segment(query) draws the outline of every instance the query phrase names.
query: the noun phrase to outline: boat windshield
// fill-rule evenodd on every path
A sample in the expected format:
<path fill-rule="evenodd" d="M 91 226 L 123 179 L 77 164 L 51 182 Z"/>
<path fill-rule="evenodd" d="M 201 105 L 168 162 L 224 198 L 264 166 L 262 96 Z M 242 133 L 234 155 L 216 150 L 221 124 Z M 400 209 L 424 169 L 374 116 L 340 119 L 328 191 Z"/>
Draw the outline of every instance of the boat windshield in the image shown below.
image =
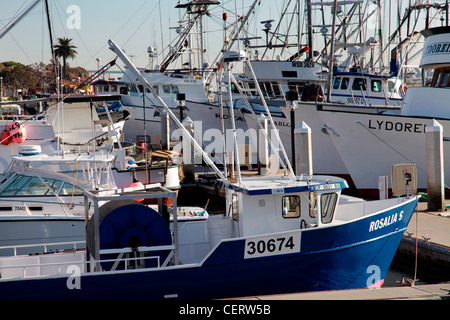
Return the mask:
<path fill-rule="evenodd" d="M 5 185 L 0 188 L 0 197 L 23 196 L 54 196 L 55 193 L 60 196 L 71 195 L 83 195 L 83 190 L 69 183 L 54 179 L 48 179 L 28 176 L 22 175 L 18 175 L 6 185 Z M 50 187 L 55 192 L 53 193 L 49 188 Z"/>

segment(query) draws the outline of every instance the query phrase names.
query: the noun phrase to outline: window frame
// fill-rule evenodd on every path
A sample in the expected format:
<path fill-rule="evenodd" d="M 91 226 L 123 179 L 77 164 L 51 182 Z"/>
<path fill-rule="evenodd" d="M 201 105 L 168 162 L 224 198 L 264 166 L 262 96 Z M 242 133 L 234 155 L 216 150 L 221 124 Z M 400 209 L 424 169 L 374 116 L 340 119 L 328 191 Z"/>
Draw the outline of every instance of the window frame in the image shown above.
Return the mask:
<path fill-rule="evenodd" d="M 373 79 L 372 81 L 371 79 L 371 91 L 374 92 L 381 92 L 382 90 L 382 84 L 381 80 L 377 79 Z M 379 86 L 377 87 L 373 84 L 377 83 Z M 375 90 L 376 87 L 379 90 Z"/>
<path fill-rule="evenodd" d="M 342 78 L 340 77 L 335 77 L 333 83 L 333 89 L 338 90 L 340 88 L 341 84 L 342 80 L 341 82 Z"/>
<path fill-rule="evenodd" d="M 322 224 L 328 224 L 332 222 L 333 220 L 338 198 L 338 194 L 335 192 L 330 192 L 328 193 L 324 193 L 320 195 L 320 203 L 321 211 L 320 215 Z M 324 200 L 324 196 L 328 197 L 330 198 Z M 326 205 L 325 209 L 324 205 Z"/>
<path fill-rule="evenodd" d="M 282 217 L 285 219 L 293 219 L 300 218 L 301 214 L 301 203 L 300 196 L 298 195 L 288 195 L 282 197 L 282 202 L 281 200 L 282 208 Z M 294 204 L 290 202 L 291 198 L 295 199 L 295 206 L 294 210 L 290 210 L 292 205 Z M 285 203 L 285 199 L 289 199 L 287 203 Z M 286 213 L 285 212 L 285 208 L 286 210 L 287 208 Z"/>
<path fill-rule="evenodd" d="M 349 86 L 350 82 L 350 78 L 348 77 L 343 77 L 342 79 L 341 86 L 341 90 L 347 90 Z"/>
<path fill-rule="evenodd" d="M 367 85 L 366 80 L 367 79 L 358 77 L 353 79 L 352 88 L 351 86 L 352 90 L 358 90 L 358 91 L 362 89 L 364 92 L 367 88 Z"/>

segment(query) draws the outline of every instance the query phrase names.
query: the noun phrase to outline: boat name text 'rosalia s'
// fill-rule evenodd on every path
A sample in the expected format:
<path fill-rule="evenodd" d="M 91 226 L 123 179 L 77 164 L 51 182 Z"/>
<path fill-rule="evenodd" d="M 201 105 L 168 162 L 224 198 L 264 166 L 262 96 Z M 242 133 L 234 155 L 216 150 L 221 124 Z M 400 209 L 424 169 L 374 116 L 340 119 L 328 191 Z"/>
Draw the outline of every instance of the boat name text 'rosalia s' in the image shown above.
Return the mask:
<path fill-rule="evenodd" d="M 368 127 L 369 129 L 376 130 L 394 131 L 401 132 L 422 133 L 426 132 L 425 131 L 426 124 L 414 123 L 409 123 L 386 121 L 374 120 L 376 121 L 369 120 Z"/>
<path fill-rule="evenodd" d="M 371 232 L 388 226 L 396 222 L 402 220 L 403 215 L 403 211 L 399 212 L 401 213 L 395 213 L 390 216 L 373 221 L 371 221 L 369 229 L 369 232 Z M 398 220 L 397 219 L 398 216 Z"/>

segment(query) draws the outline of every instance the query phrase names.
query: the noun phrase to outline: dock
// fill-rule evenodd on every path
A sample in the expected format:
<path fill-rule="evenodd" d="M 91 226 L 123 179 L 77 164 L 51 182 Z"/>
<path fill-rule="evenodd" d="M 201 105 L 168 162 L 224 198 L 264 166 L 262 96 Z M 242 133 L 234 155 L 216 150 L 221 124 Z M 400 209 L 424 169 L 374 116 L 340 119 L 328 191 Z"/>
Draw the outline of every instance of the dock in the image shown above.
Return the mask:
<path fill-rule="evenodd" d="M 401 287 L 387 287 L 375 289 L 354 289 L 330 291 L 325 291 L 298 293 L 257 296 L 249 297 L 235 298 L 235 300 L 256 300 L 260 301 L 269 300 L 345 300 L 408 300 L 412 299 L 429 300 L 446 300 L 450 299 L 450 282 L 448 283 Z"/>

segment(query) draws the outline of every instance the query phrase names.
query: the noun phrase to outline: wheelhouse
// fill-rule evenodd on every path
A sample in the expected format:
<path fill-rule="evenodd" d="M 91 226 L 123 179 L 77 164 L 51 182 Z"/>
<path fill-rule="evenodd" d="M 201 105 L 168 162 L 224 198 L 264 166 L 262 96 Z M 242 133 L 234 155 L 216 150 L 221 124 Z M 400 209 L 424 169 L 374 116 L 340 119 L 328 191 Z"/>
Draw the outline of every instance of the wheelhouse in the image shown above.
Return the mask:
<path fill-rule="evenodd" d="M 295 187 L 283 188 L 283 180 L 268 179 L 258 179 L 259 186 L 252 184 L 256 181 L 242 182 L 249 187 L 243 188 L 235 186 L 227 193 L 227 199 L 230 204 L 229 210 L 235 226 L 234 230 L 238 230 L 238 236 L 249 236 L 258 234 L 288 231 L 328 225 L 333 223 L 337 205 L 342 189 L 348 187 L 344 179 L 330 184 L 326 179 L 316 184 L 311 184 L 306 180 L 298 181 Z"/>
<path fill-rule="evenodd" d="M 391 100 L 396 101 L 403 99 L 401 89 L 402 81 L 394 77 L 386 77 L 369 74 L 349 72 L 344 73 L 338 73 L 333 77 L 332 90 L 332 101 L 342 103 L 372 104 L 377 101 L 382 102 Z"/>

